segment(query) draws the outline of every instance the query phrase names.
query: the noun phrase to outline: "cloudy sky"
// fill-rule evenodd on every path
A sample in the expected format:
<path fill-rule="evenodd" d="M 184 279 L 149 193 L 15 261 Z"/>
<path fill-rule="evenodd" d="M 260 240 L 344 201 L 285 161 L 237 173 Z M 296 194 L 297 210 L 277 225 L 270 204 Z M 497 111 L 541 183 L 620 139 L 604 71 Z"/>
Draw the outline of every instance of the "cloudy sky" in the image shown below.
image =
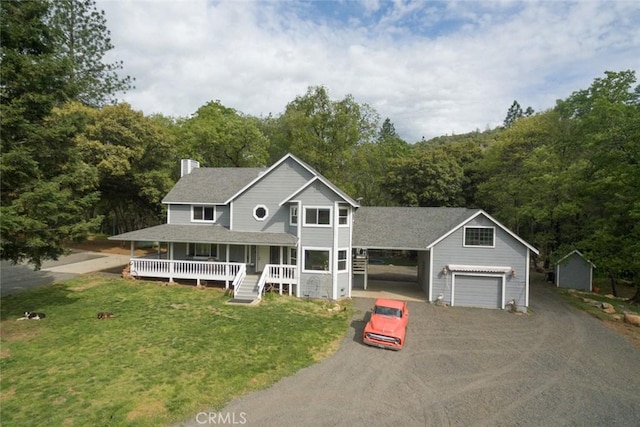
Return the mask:
<path fill-rule="evenodd" d="M 513 99 L 538 111 L 553 107 L 555 100 L 568 97 L 574 90 L 585 89 L 606 71 L 633 70 L 640 73 L 640 1 L 481 1 L 342 0 L 328 1 L 97 0 L 98 8 L 105 10 L 114 48 L 106 60 L 124 60 L 124 72 L 136 78 L 136 89 L 120 97 L 145 114 L 160 113 L 176 117 L 187 117 L 210 100 L 219 100 L 224 105 L 254 116 L 279 115 L 296 96 L 305 94 L 308 87 L 323 85 L 335 101 L 351 93 L 357 102 L 370 104 L 382 118 L 390 117 L 399 135 L 409 142 L 441 135 L 491 128 L 501 124 Z"/>

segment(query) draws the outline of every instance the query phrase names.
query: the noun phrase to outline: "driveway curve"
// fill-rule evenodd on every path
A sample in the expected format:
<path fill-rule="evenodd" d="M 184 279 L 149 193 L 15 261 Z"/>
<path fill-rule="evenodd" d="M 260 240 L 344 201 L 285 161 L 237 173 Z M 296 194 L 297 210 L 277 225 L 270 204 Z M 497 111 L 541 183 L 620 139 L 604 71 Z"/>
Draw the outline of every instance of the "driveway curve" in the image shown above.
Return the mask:
<path fill-rule="evenodd" d="M 531 288 L 531 315 L 517 315 L 498 310 L 440 307 L 418 302 L 409 302 L 410 318 L 406 347 L 398 352 L 364 346 L 360 340 L 366 312 L 374 300 L 357 298 L 354 305 L 362 311 L 352 321 L 348 334 L 336 354 L 320 363 L 304 369 L 267 389 L 236 399 L 219 411 L 200 414 L 180 425 L 189 426 L 232 424 L 254 426 L 444 426 L 454 425 L 471 426 L 609 425 L 640 426 L 640 350 L 596 319 L 567 305 L 546 286 Z"/>

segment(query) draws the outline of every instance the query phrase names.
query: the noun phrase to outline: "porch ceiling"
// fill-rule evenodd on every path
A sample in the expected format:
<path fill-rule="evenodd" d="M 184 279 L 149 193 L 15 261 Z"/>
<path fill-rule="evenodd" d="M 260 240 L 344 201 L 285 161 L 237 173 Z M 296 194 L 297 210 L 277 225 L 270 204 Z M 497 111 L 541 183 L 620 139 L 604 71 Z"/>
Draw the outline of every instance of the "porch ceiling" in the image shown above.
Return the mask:
<path fill-rule="evenodd" d="M 297 242 L 297 238 L 293 235 L 285 233 L 243 232 L 231 231 L 226 228 L 219 225 L 185 225 L 163 224 L 156 226 L 129 232 L 109 237 L 109 240 L 128 241 L 147 241 L 172 242 L 238 244 L 267 245 L 296 246 Z"/>

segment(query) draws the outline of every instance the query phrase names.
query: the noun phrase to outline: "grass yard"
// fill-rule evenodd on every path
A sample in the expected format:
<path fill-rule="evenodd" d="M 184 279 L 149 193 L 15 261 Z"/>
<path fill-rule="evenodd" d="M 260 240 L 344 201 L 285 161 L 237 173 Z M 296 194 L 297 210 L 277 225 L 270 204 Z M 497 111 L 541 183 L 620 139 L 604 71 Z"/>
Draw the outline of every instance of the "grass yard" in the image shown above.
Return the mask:
<path fill-rule="evenodd" d="M 218 289 L 205 289 L 154 282 L 131 281 L 94 275 L 3 297 L 1 302 L 0 345 L 0 422 L 4 426 L 49 425 L 159 426 L 190 419 L 199 411 L 220 409 L 230 400 L 251 391 L 263 388 L 333 353 L 347 331 L 350 309 L 330 311 L 333 305 L 326 301 L 310 301 L 269 294 L 259 306 L 251 307 L 227 305 L 228 296 Z M 47 319 L 16 321 L 25 310 L 47 313 Z M 112 311 L 116 316 L 108 320 L 97 320 L 97 312 Z"/>

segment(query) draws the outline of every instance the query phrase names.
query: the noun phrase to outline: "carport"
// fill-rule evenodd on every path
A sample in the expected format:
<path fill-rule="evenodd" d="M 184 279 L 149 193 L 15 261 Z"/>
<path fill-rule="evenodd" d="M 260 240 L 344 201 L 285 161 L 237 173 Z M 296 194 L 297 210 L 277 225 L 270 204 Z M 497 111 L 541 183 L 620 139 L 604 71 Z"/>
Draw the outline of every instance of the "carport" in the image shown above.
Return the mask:
<path fill-rule="evenodd" d="M 354 218 L 352 247 L 354 247 L 352 293 L 371 289 L 373 282 L 376 289 L 385 292 L 393 292 L 401 286 L 394 277 L 381 277 L 371 273 L 375 266 L 367 254 L 372 250 L 394 250 L 415 251 L 417 255 L 417 266 L 409 284 L 405 284 L 405 289 L 412 293 L 411 284 L 422 292 L 421 299 L 431 302 L 440 301 L 455 306 L 503 309 L 508 305 L 524 310 L 528 306 L 529 252 L 537 253 L 536 249 L 521 239 L 493 218 L 479 209 L 402 207 L 360 207 Z"/>
<path fill-rule="evenodd" d="M 381 207 L 360 207 L 354 220 L 353 237 L 353 276 L 352 295 L 366 295 L 367 291 L 398 294 L 403 293 L 423 301 L 428 300 L 429 278 L 431 251 L 427 248 L 428 244 L 444 234 L 449 230 L 452 223 L 459 223 L 458 218 L 468 217 L 469 210 L 462 208 Z M 413 251 L 417 253 L 417 263 L 412 272 L 403 269 L 383 268 L 377 264 L 371 262 L 372 258 L 368 255 L 373 251 Z"/>

